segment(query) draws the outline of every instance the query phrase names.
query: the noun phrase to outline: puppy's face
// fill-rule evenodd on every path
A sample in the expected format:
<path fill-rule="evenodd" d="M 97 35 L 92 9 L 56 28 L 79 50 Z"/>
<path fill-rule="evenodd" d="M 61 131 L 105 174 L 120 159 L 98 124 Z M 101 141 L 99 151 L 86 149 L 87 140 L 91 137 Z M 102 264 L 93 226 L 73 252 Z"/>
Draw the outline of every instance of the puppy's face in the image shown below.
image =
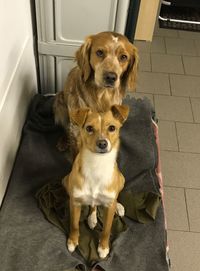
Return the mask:
<path fill-rule="evenodd" d="M 82 61 L 84 64 L 89 63 L 85 67 L 85 73 L 87 72 L 86 80 L 90 75 L 93 71 L 94 80 L 96 85 L 101 88 L 118 88 L 121 84 L 125 83 L 128 87 L 133 88 L 134 86 L 137 68 L 138 60 L 137 50 L 128 40 L 125 36 L 116 33 L 108 32 L 104 32 L 88 37 L 86 41 L 77 54 L 78 61 L 80 57 L 85 57 L 85 61 Z M 80 64 L 81 60 L 77 62 Z"/>
<path fill-rule="evenodd" d="M 71 117 L 81 128 L 81 132 L 80 130 L 82 144 L 85 148 L 89 149 L 91 152 L 103 154 L 109 152 L 114 148 L 118 149 L 119 141 L 119 132 L 121 127 L 126 119 L 128 115 L 129 110 L 127 106 L 113 105 L 110 111 L 101 114 L 93 112 L 88 109 L 78 110 L 78 114 L 76 113 Z"/>

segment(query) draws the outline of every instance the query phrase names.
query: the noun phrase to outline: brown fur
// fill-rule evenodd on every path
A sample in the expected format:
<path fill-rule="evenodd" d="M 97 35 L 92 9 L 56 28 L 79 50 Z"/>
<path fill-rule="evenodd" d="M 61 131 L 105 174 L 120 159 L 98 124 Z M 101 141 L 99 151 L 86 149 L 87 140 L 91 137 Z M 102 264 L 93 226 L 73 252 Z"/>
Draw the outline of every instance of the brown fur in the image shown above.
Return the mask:
<path fill-rule="evenodd" d="M 114 104 L 121 104 L 123 98 L 127 89 L 134 90 L 136 81 L 138 61 L 138 55 L 136 47 L 128 41 L 126 37 L 120 34 L 112 32 L 101 32 L 101 33 L 87 37 L 84 43 L 76 53 L 76 60 L 78 65 L 72 69 L 67 78 L 64 89 L 56 95 L 54 106 L 55 118 L 56 123 L 60 124 L 68 131 L 69 114 L 72 110 L 87 107 L 98 112 L 103 112 L 108 110 Z M 105 82 L 105 75 L 110 72 L 115 74 L 117 78 L 113 85 L 111 85 Z M 71 126 L 70 131 L 73 137 L 77 137 L 76 130 L 74 133 L 74 126 Z M 101 56 L 96 53 L 100 50 L 103 54 Z M 122 59 L 124 55 L 126 59 Z"/>
<path fill-rule="evenodd" d="M 79 240 L 79 224 L 81 209 L 81 205 L 88 204 L 87 196 L 79 197 L 75 196 L 74 192 L 76 189 L 84 191 L 84 183 L 91 184 L 87 180 L 84 171 L 83 166 L 86 150 L 88 150 L 92 153 L 97 153 L 98 157 L 105 154 L 99 153 L 96 149 L 96 145 L 99 139 L 105 139 L 110 142 L 110 146 L 106 153 L 110 153 L 113 149 L 118 150 L 119 148 L 119 132 L 120 128 L 126 119 L 128 115 L 129 110 L 127 106 L 113 105 L 110 111 L 100 114 L 87 109 L 81 109 L 77 110 L 72 113 L 72 118 L 80 128 L 80 135 L 81 143 L 79 152 L 75 160 L 70 174 L 64 178 L 63 183 L 66 190 L 70 197 L 70 232 L 67 244 L 70 251 L 73 251 L 78 244 Z M 104 251 L 105 255 L 100 252 L 107 249 L 107 254 L 109 251 L 109 241 L 113 218 L 116 211 L 118 194 L 123 189 L 124 183 L 124 178 L 118 168 L 116 161 L 114 161 L 114 167 L 110 183 L 103 183 L 102 191 L 99 192 L 105 195 L 107 191 L 114 194 L 113 198 L 109 201 L 109 205 L 107 207 L 106 202 L 102 203 L 106 208 L 104 220 L 104 225 L 99 244 L 100 253 L 100 257 L 106 257 L 106 252 Z M 97 194 L 93 194 L 93 186 L 96 190 L 96 179 L 95 179 L 88 191 L 95 200 L 103 196 L 99 196 L 97 191 L 95 190 Z M 94 211 L 96 214 L 96 205 L 91 205 L 90 216 Z M 116 129 L 110 132 L 109 128 L 112 124 Z M 88 132 L 87 128 L 88 126 L 93 127 L 92 132 Z M 99 183 L 105 180 L 100 179 Z M 92 166 L 89 163 L 87 167 Z M 98 167 L 98 163 L 94 165 Z M 104 155 L 103 159 L 105 159 Z"/>

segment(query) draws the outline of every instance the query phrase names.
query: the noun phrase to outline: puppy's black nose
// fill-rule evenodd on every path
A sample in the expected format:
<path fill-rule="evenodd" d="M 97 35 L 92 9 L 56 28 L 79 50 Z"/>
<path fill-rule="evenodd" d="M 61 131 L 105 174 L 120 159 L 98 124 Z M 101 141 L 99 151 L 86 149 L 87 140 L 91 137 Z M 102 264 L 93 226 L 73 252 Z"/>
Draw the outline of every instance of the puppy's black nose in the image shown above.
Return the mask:
<path fill-rule="evenodd" d="M 107 148 L 108 144 L 106 140 L 98 140 L 96 143 L 97 147 L 102 150 L 105 150 Z"/>
<path fill-rule="evenodd" d="M 113 85 L 114 83 L 117 79 L 117 74 L 113 72 L 106 72 L 104 75 L 104 79 L 107 84 Z"/>

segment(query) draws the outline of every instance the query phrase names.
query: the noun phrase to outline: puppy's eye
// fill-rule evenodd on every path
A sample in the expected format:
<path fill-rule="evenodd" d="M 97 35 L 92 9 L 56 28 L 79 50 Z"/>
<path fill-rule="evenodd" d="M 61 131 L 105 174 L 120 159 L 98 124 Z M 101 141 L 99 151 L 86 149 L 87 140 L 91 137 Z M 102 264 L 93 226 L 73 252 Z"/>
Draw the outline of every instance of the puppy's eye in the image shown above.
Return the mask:
<path fill-rule="evenodd" d="M 116 129 L 117 128 L 113 125 L 110 125 L 108 128 L 109 133 L 110 132 L 114 132 Z"/>
<path fill-rule="evenodd" d="M 98 50 L 97 49 L 96 54 L 98 57 L 103 57 L 104 55 L 104 54 L 103 50 Z"/>
<path fill-rule="evenodd" d="M 128 58 L 128 56 L 124 54 L 120 55 L 120 59 L 119 57 L 120 61 L 122 61 L 123 62 L 127 60 Z"/>
<path fill-rule="evenodd" d="M 86 126 L 86 131 L 89 133 L 93 133 L 94 132 L 94 128 L 90 125 Z"/>

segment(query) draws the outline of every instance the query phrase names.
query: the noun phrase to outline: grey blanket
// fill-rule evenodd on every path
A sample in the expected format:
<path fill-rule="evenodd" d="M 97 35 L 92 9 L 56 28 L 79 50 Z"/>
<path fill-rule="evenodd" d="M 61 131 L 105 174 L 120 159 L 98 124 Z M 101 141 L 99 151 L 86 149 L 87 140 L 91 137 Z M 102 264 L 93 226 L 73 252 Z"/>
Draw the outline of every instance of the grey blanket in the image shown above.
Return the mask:
<path fill-rule="evenodd" d="M 60 179 L 69 172 L 71 166 L 67 161 L 67 154 L 57 152 L 56 143 L 62 131 L 54 125 L 52 110 L 53 97 L 46 97 L 35 95 L 24 128 L 21 142 L 5 199 L 0 212 L 0 271 L 65 271 L 74 270 L 78 266 L 84 270 L 91 270 L 92 267 L 87 266 L 82 257 L 78 253 L 70 254 L 66 248 L 66 237 L 64 233 L 44 219 L 42 212 L 38 208 L 35 196 L 36 191 L 51 179 Z M 125 99 L 125 103 L 131 107 L 130 115 L 122 130 L 121 137 L 121 145 L 118 162 L 120 168 L 126 179 L 125 189 L 141 192 L 150 191 L 158 193 L 159 186 L 155 172 L 157 161 L 157 149 L 151 123 L 153 112 L 150 103 L 146 100 Z M 117 238 L 113 245 L 110 256 L 107 260 L 97 264 L 104 270 L 113 271 L 131 270 L 136 271 L 167 271 L 168 268 L 165 255 L 166 251 L 166 235 L 164 227 L 163 209 L 161 205 L 155 221 L 145 225 L 126 218 L 128 229 Z"/>

